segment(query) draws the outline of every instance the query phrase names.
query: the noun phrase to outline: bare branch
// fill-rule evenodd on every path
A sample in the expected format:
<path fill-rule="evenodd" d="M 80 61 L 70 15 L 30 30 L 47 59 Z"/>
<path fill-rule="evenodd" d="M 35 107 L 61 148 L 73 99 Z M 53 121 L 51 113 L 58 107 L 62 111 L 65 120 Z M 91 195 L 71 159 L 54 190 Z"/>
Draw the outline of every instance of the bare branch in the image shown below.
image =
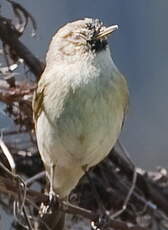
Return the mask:
<path fill-rule="evenodd" d="M 10 166 L 12 172 L 15 173 L 16 167 L 13 157 L 8 148 L 2 139 L 1 137 L 0 139 L 0 146 L 3 152 L 6 157 L 6 159 L 7 159 Z"/>
<path fill-rule="evenodd" d="M 26 96 L 30 95 L 32 96 L 34 91 L 36 88 L 36 84 L 31 84 L 23 82 L 16 82 L 16 84 L 15 88 L 7 86 L 9 85 L 4 83 L 7 82 L 2 80 L 0 82 L 0 101 L 1 101 L 7 104 L 12 104 L 12 103 L 17 101 L 17 102 L 22 99 L 23 100 L 25 95 Z"/>
<path fill-rule="evenodd" d="M 16 2 L 11 0 L 5 0 L 7 1 L 11 4 L 13 11 L 15 15 L 19 22 L 18 26 L 17 24 L 16 26 L 17 30 L 21 33 L 23 33 L 27 26 L 29 20 L 31 21 L 33 28 L 33 33 L 32 33 L 34 36 L 37 29 L 37 25 L 35 19 L 33 17 L 23 6 Z"/>
<path fill-rule="evenodd" d="M 4 17 L 0 16 L 0 39 L 6 44 L 13 50 L 14 50 L 18 57 L 22 58 L 23 59 L 25 63 L 36 77 L 38 80 L 44 68 L 44 64 L 37 59 L 31 52 L 19 39 L 19 33 L 16 29 L 12 24 L 10 20 Z"/>
<path fill-rule="evenodd" d="M 96 220 L 98 217 L 95 213 L 89 210 L 73 205 L 64 201 L 59 200 L 59 209 L 67 213 L 81 216 L 92 221 Z M 16 199 L 18 199 L 18 192 L 19 192 L 17 183 L 5 178 L 1 177 L 0 178 L 0 191 L 4 193 L 12 196 Z M 111 227 L 120 230 L 146 230 L 148 229 L 138 226 L 130 227 L 125 223 L 121 221 L 114 220 L 110 220 L 109 224 L 108 222 L 108 227 Z M 29 204 L 30 200 L 31 200 L 35 203 L 40 201 L 40 203 L 48 201 L 48 196 L 32 190 L 28 190 L 27 193 L 26 200 Z M 58 205 L 56 204 L 57 205 L 53 208 L 55 209 L 57 207 L 58 209 Z"/>
<path fill-rule="evenodd" d="M 145 195 L 147 199 L 151 200 L 168 215 L 168 198 L 163 194 L 161 190 L 157 185 L 158 184 L 154 183 L 150 180 L 144 170 L 143 173 L 143 174 L 138 173 L 137 176 L 137 186 L 138 186 L 140 190 L 142 190 Z M 129 178 L 132 178 L 134 172 L 134 168 L 124 160 L 120 153 L 115 150 L 117 149 L 113 149 L 109 157 L 113 163 L 114 162 L 119 168 L 121 168 L 126 175 L 128 175 Z"/>

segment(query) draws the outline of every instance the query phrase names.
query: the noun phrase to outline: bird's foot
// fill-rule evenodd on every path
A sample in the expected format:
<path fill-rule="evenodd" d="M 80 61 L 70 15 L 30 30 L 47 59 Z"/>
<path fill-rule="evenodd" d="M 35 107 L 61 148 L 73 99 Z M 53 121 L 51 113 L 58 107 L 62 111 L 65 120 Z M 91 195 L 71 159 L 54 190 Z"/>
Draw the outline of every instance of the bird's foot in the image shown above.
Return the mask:
<path fill-rule="evenodd" d="M 53 210 L 56 210 L 59 206 L 59 199 L 58 195 L 57 195 L 54 193 L 49 192 L 48 195 L 48 199 L 46 199 L 46 201 L 41 203 L 40 209 L 39 212 L 41 218 L 45 215 L 49 215 L 53 213 Z"/>
<path fill-rule="evenodd" d="M 94 230 L 102 230 L 107 229 L 107 226 L 109 226 L 110 219 L 109 214 L 109 212 L 107 212 L 101 215 L 99 215 L 97 219 L 91 222 L 91 229 Z"/>
<path fill-rule="evenodd" d="M 54 207 L 58 207 L 59 205 L 60 199 L 58 194 L 57 194 L 52 190 L 50 190 L 48 196 L 49 201 L 48 202 L 49 210 L 53 208 Z"/>
<path fill-rule="evenodd" d="M 51 204 L 56 201 L 57 196 L 55 192 L 51 189 L 48 194 L 49 200 L 50 205 Z"/>

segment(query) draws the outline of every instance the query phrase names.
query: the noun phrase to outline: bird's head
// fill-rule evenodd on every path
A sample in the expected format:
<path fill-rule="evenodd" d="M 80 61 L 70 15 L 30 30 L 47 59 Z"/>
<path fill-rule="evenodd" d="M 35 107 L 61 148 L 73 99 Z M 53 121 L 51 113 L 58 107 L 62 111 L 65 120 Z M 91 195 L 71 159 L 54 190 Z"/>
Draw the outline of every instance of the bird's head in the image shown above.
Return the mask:
<path fill-rule="evenodd" d="M 49 49 L 49 55 L 47 56 L 53 56 L 55 52 L 55 56 L 59 55 L 59 59 L 61 53 L 62 58 L 71 57 L 75 55 L 81 55 L 89 53 L 87 52 L 95 53 L 99 52 L 105 49 L 107 49 L 106 48 L 108 44 L 107 39 L 109 35 L 119 27 L 117 25 L 113 25 L 108 27 L 104 26 L 102 22 L 98 19 L 85 18 L 85 19 L 72 22 L 65 25 L 57 31 L 57 32 L 53 38 Z M 50 51 L 53 52 L 53 55 L 50 54 Z"/>

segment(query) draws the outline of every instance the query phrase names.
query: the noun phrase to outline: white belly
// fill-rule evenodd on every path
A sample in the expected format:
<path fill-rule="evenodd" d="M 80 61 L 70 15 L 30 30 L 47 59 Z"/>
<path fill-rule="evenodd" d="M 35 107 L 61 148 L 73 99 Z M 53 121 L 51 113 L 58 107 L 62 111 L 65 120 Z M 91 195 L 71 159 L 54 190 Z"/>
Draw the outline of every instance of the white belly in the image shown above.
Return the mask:
<path fill-rule="evenodd" d="M 71 91 L 64 101 L 64 107 L 62 111 L 58 116 L 56 111 L 55 116 L 50 119 L 49 120 L 50 114 L 47 115 L 43 112 L 39 118 L 37 126 L 39 129 L 42 128 L 43 132 L 38 132 L 38 141 L 41 147 L 41 142 L 45 143 L 46 152 L 53 152 L 51 160 L 55 159 L 60 162 L 63 160 L 64 166 L 70 160 L 76 161 L 77 164 L 81 166 L 86 164 L 90 167 L 102 160 L 109 152 L 112 147 L 115 143 L 120 131 L 123 119 L 124 110 L 123 106 L 120 102 L 117 90 L 112 87 L 106 87 L 98 85 L 99 90 L 96 89 L 95 82 L 85 87 L 77 89 L 75 93 Z M 57 153 L 57 149 L 61 148 L 61 152 Z M 52 107 L 54 108 L 54 101 Z"/>
<path fill-rule="evenodd" d="M 74 160 L 81 166 L 86 165 L 90 167 L 96 164 L 104 158 L 109 152 L 112 147 L 115 143 L 118 136 L 120 132 L 121 127 L 123 118 L 123 110 L 119 108 L 118 109 L 117 98 L 114 98 L 114 95 L 87 95 L 85 94 L 83 99 L 79 101 L 78 95 L 75 95 L 66 102 L 69 104 L 60 118 L 56 122 L 58 133 L 57 132 L 58 138 L 64 149 L 67 155 Z"/>
<path fill-rule="evenodd" d="M 49 166 L 53 161 L 55 165 L 55 178 L 54 182 L 56 191 L 64 196 L 67 195 L 78 182 L 83 173 L 82 167 L 86 167 L 88 168 L 100 162 L 109 152 L 115 143 L 119 135 L 121 128 L 123 119 L 124 109 L 122 104 L 120 104 L 117 91 L 110 88 L 105 88 L 99 91 L 95 91 L 92 87 L 93 86 L 80 90 L 76 93 L 71 92 L 65 101 L 64 108 L 61 114 L 51 122 L 43 111 L 37 122 L 37 137 L 39 149 L 44 162 Z"/>
<path fill-rule="evenodd" d="M 47 77 L 47 85 L 45 89 L 45 95 L 43 103 L 44 109 L 41 113 L 37 121 L 36 128 L 37 139 L 39 150 L 46 167 L 49 173 L 49 166 L 54 163 L 55 164 L 54 179 L 54 189 L 63 197 L 69 194 L 71 190 L 75 187 L 81 177 L 84 173 L 82 167 L 88 168 L 100 162 L 109 152 L 114 145 L 119 135 L 121 128 L 128 97 L 128 92 L 127 85 L 121 74 L 120 74 L 112 61 L 109 50 L 107 49 L 98 54 L 89 61 L 82 59 L 84 62 L 75 63 L 75 67 L 73 65 L 66 65 L 62 73 L 62 66 L 57 66 L 56 73 L 54 68 L 48 68 L 44 73 L 44 83 Z M 55 93 L 53 90 L 55 87 Z"/>

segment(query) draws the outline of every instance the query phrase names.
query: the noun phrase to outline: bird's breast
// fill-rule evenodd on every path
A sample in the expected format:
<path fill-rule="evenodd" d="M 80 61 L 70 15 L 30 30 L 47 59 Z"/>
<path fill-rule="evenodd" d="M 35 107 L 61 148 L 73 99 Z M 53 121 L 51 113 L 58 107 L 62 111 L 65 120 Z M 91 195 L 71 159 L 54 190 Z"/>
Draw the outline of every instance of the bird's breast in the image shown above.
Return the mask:
<path fill-rule="evenodd" d="M 117 140 L 122 125 L 124 110 L 123 106 L 120 100 L 120 94 L 118 91 L 119 89 L 116 84 L 112 79 L 106 79 L 103 78 L 93 79 L 75 89 L 75 90 L 70 89 L 69 93 L 66 98 L 64 102 L 63 109 L 60 115 L 55 117 L 55 124 L 57 132 L 57 137 L 61 143 L 65 151 L 80 164 L 92 166 L 96 164 L 104 158 L 109 152 L 111 148 Z"/>

